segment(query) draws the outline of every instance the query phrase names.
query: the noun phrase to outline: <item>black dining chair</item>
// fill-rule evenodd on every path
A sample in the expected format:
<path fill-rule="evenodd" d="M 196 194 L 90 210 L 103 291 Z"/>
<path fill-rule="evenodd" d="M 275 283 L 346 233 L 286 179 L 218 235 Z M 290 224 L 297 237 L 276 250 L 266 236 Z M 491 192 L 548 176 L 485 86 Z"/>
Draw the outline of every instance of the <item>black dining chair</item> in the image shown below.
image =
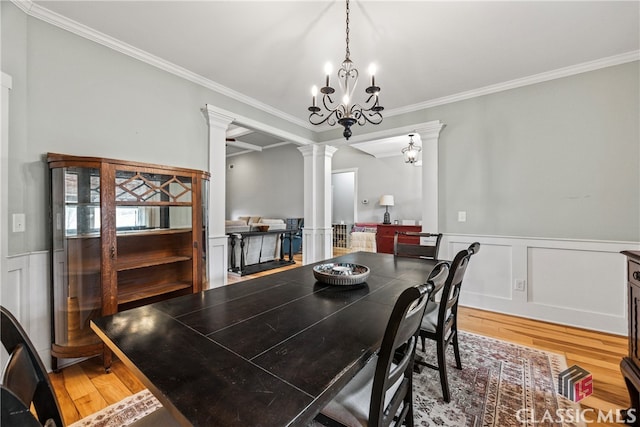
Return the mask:
<path fill-rule="evenodd" d="M 396 231 L 394 237 L 394 256 L 430 259 L 437 259 L 439 251 L 440 243 L 442 238 L 442 234 L 438 234 L 418 232 L 404 232 Z"/>
<path fill-rule="evenodd" d="M 1 390 L 1 399 L 0 424 L 4 427 L 64 427 L 60 407 L 47 372 L 31 341 L 22 327 L 14 316 L 4 307 L 0 305 L 0 339 L 9 356 L 3 375 Z M 178 424 L 163 407 L 155 411 L 130 425 L 132 427 L 162 427 L 177 426 Z M 32 405 L 35 411 L 35 415 L 29 410 Z"/>
<path fill-rule="evenodd" d="M 446 358 L 446 351 L 449 344 L 453 345 L 457 370 L 462 368 L 458 342 L 457 319 L 457 314 L 459 295 L 465 273 L 469 264 L 470 258 L 479 251 L 480 244 L 476 241 L 466 249 L 458 252 L 451 264 L 447 279 L 440 287 L 436 286 L 432 293 L 433 297 L 441 296 L 439 302 L 430 301 L 422 320 L 419 333 L 422 343 L 422 350 L 425 351 L 425 342 L 427 338 L 436 341 L 437 359 L 437 366 L 418 359 L 415 364 L 429 367 L 439 371 L 441 385 L 445 402 L 450 402 L 450 394 L 448 384 Z"/>
<path fill-rule="evenodd" d="M 318 415 L 316 421 L 326 426 L 373 427 L 405 424 L 413 427 L 413 396 L 412 391 L 413 365 L 420 323 L 432 289 L 447 279 L 447 264 L 441 264 L 432 273 L 426 284 L 408 288 L 401 294 L 395 304 L 386 328 L 380 350 Z"/>

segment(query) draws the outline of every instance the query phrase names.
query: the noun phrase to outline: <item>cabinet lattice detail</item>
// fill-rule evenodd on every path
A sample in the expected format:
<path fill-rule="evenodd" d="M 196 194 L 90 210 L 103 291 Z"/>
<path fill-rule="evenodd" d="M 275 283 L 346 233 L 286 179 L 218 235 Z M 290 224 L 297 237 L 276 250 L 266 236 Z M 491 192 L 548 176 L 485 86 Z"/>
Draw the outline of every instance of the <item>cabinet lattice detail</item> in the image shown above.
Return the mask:
<path fill-rule="evenodd" d="M 190 203 L 191 197 L 191 182 L 180 176 L 153 175 L 136 173 L 136 174 L 128 178 L 120 176 L 116 176 L 116 202 L 150 202 L 167 201 L 173 203 L 179 202 Z"/>

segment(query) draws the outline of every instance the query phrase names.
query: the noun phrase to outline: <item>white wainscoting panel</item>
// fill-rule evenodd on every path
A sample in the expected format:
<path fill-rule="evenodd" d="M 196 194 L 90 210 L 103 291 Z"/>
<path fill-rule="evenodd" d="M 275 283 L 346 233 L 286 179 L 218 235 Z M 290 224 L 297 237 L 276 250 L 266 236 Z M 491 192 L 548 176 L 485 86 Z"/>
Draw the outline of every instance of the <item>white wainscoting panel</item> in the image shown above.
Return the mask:
<path fill-rule="evenodd" d="M 28 282 L 28 256 L 13 256 L 7 258 L 7 281 L 0 286 L 0 303 L 11 312 L 26 330 L 29 321 L 28 312 L 28 306 L 25 283 Z"/>
<path fill-rule="evenodd" d="M 512 277 L 512 255 L 513 249 L 510 245 L 494 244 L 487 244 L 481 245 L 481 249 L 478 254 L 474 255 L 466 273 L 465 288 L 466 293 L 505 299 L 510 300 L 512 297 L 511 287 Z M 451 260 L 457 252 L 468 248 L 469 243 L 450 240 L 448 246 Z"/>
<path fill-rule="evenodd" d="M 49 272 L 49 251 L 41 251 L 7 257 L 8 278 L 7 282 L 2 284 L 0 291 L 1 298 L 1 304 L 11 311 L 26 331 L 39 354 L 47 369 L 51 369 L 51 359 L 50 352 L 51 342 L 50 333 L 51 329 L 49 285 L 50 281 Z"/>
<path fill-rule="evenodd" d="M 625 277 L 626 258 L 617 252 L 612 253 L 608 252 L 552 248 L 529 247 L 528 254 L 528 265 L 529 301 L 536 304 L 586 312 L 624 317 L 626 309 L 625 297 L 627 287 Z"/>
<path fill-rule="evenodd" d="M 640 250 L 640 242 L 614 242 L 559 239 L 549 239 L 472 235 L 444 235 L 440 255 L 442 259 L 452 259 L 458 251 L 466 248 L 477 240 L 481 245 L 479 253 L 473 257 L 467 272 L 461 294 L 460 304 L 467 306 L 568 325 L 623 335 L 627 335 L 626 294 L 626 258 L 619 253 L 624 250 Z M 524 290 L 515 290 L 516 281 L 524 281 Z"/>

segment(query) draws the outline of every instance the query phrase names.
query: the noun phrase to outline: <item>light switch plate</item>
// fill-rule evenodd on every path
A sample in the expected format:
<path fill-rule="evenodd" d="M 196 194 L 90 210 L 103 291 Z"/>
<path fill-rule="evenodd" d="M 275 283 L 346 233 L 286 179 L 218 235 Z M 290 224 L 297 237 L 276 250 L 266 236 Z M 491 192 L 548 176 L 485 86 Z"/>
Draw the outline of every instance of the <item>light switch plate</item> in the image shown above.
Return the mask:
<path fill-rule="evenodd" d="M 13 214 L 12 218 L 13 222 L 13 232 L 25 232 L 26 227 L 25 224 L 25 214 L 23 213 L 15 213 L 17 214 Z"/>
<path fill-rule="evenodd" d="M 466 222 L 466 211 L 458 211 L 458 222 Z"/>

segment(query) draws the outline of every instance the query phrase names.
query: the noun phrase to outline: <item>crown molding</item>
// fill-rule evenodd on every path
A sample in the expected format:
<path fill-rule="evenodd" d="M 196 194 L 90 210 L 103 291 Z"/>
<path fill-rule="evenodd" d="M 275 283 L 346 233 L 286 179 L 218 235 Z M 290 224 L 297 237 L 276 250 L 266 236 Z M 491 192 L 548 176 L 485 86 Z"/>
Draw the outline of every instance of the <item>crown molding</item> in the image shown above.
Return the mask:
<path fill-rule="evenodd" d="M 566 67 L 542 73 L 476 89 L 415 104 L 386 111 L 385 115 L 389 117 L 417 111 L 438 106 L 517 88 L 544 82 L 613 66 L 640 60 L 640 51 L 636 50 L 622 54 L 587 62 Z"/>
<path fill-rule="evenodd" d="M 54 12 L 30 0 L 9 0 L 25 13 L 33 17 L 119 52 L 223 95 L 257 109 L 266 112 L 296 125 L 315 132 L 323 132 L 332 128 L 325 126 L 319 127 L 292 115 L 276 109 L 271 106 L 163 59 Z M 570 66 L 559 69 L 455 94 L 385 111 L 385 116 L 390 117 L 400 115 L 503 91 L 557 79 L 612 66 L 640 60 L 640 50 L 637 50 L 613 56 Z"/>
<path fill-rule="evenodd" d="M 307 129 L 312 129 L 312 125 L 307 122 L 273 107 L 202 76 L 187 69 L 142 50 L 57 13 L 29 0 L 11 0 L 14 4 L 28 15 L 119 52 L 199 85 L 250 106 Z"/>
<path fill-rule="evenodd" d="M 32 8 L 33 4 L 34 3 L 30 0 L 11 0 L 16 6 L 24 12 L 28 14 L 30 13 L 30 9 Z"/>

